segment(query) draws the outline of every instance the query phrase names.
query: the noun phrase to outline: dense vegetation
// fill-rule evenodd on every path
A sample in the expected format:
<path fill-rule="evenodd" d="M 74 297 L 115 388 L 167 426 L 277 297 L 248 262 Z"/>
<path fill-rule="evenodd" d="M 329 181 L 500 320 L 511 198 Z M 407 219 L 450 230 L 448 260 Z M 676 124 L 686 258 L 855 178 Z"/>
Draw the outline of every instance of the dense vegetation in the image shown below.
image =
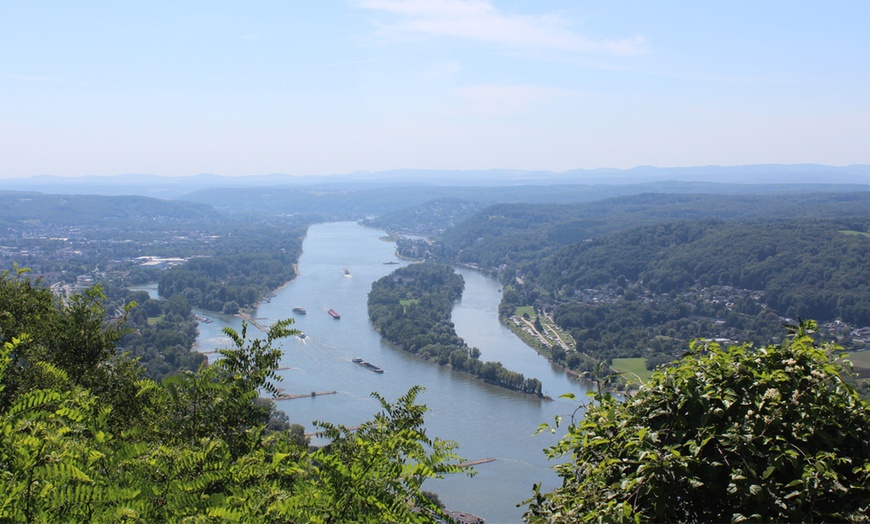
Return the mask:
<path fill-rule="evenodd" d="M 125 325 L 125 332 L 118 342 L 118 351 L 125 353 L 143 367 L 146 375 L 153 380 L 160 381 L 168 376 L 185 370 L 196 371 L 206 360 L 202 354 L 192 351 L 197 335 L 197 321 L 188 302 L 179 294 L 168 300 L 151 299 L 146 291 L 132 291 L 116 288 L 106 288 L 106 294 L 109 299 L 107 309 L 111 310 L 119 308 L 128 307 Z"/>
<path fill-rule="evenodd" d="M 195 258 L 162 274 L 159 283 L 159 293 L 163 296 L 171 298 L 177 295 L 182 297 L 195 307 L 232 314 L 237 313 L 240 308 L 251 307 L 266 294 L 290 280 L 295 276 L 294 264 L 295 256 L 284 253 L 274 253 L 266 252 L 235 255 L 224 255 L 206 258 Z"/>
<path fill-rule="evenodd" d="M 288 431 L 266 431 L 271 408 L 258 400 L 258 390 L 275 394 L 276 367 L 281 355 L 272 342 L 295 333 L 287 320 L 272 325 L 265 339 L 247 340 L 245 332 L 225 331 L 233 343 L 213 365 L 165 379 L 161 384 L 145 378 L 137 364 L 115 353 L 115 344 L 123 333 L 123 317 L 106 323 L 102 297 L 97 289 L 59 302 L 48 290 L 7 271 L 0 280 L 0 522 L 433 522 L 441 510 L 420 491 L 423 480 L 459 470 L 452 443 L 427 438 L 423 427 L 425 408 L 415 402 L 421 388 L 415 387 L 393 404 L 379 398 L 383 410 L 354 430 L 323 423 L 321 430 L 331 443 L 312 450 Z"/>
<path fill-rule="evenodd" d="M 63 195 L 53 195 L 31 192 L 10 192 L 0 191 L 0 225 L 23 229 L 44 226 L 74 225 L 80 228 L 86 228 L 94 226 L 106 226 L 117 227 L 132 223 L 138 223 L 146 227 L 154 227 L 155 223 L 172 224 L 176 226 L 181 223 L 219 222 L 227 220 L 210 206 L 201 203 L 171 201 L 139 196 Z"/>
<path fill-rule="evenodd" d="M 479 210 L 483 204 L 455 198 L 441 198 L 372 218 L 368 218 L 362 221 L 364 225 L 388 230 L 393 233 L 429 236 L 433 238 L 448 229 L 456 226 Z"/>
<path fill-rule="evenodd" d="M 205 256 L 194 258 L 161 274 L 159 281 L 159 292 L 162 297 L 171 298 L 176 295 L 182 295 L 192 306 L 232 314 L 254 305 L 268 293 L 295 277 L 295 265 L 301 252 L 301 244 L 306 226 L 292 222 L 281 225 L 253 224 L 248 225 L 234 224 L 232 228 L 223 229 L 221 235 L 215 239 Z"/>
<path fill-rule="evenodd" d="M 842 379 L 844 365 L 834 359 L 835 349 L 831 344 L 817 344 L 813 338 L 814 321 L 794 327 L 794 337 L 780 344 L 754 348 L 747 344 L 720 349 L 719 344 L 696 342 L 684 358 L 659 372 L 634 397 L 622 402 L 599 390 L 582 420 L 571 420 L 566 436 L 546 453 L 552 458 L 570 457 L 570 461 L 557 466 L 563 485 L 546 494 L 537 485 L 525 519 L 529 522 L 827 522 L 866 521 L 870 512 L 870 409 Z"/>
<path fill-rule="evenodd" d="M 864 261 L 870 257 L 870 239 L 866 217 L 831 220 L 747 221 L 694 220 L 634 228 L 563 247 L 524 268 L 519 279 L 504 271 L 506 283 L 500 314 L 507 318 L 518 306 L 533 305 L 574 336 L 577 352 L 608 363 L 614 358 L 645 357 L 649 370 L 676 357 L 690 340 L 702 337 L 759 344 L 780 338 L 782 323 L 799 317 L 820 319 L 823 333 L 849 349 L 864 349 L 867 338 L 854 335 L 856 328 L 870 325 L 870 269 Z M 569 353 L 559 363 L 582 372 L 589 366 Z"/>
<path fill-rule="evenodd" d="M 730 286 L 736 288 L 763 291 L 765 304 L 788 316 L 800 315 L 825 320 L 839 319 L 859 325 L 870 325 L 870 269 L 865 262 L 870 254 L 870 237 L 844 234 L 844 230 L 867 232 L 867 218 L 850 220 L 803 220 L 727 223 L 719 221 L 682 222 L 635 229 L 571 246 L 557 252 L 537 267 L 537 282 L 546 289 L 565 294 L 616 282 L 621 275 L 623 288 L 627 283 L 642 282 L 644 289 L 656 294 L 684 292 L 692 287 Z"/>
<path fill-rule="evenodd" d="M 373 283 L 368 299 L 368 313 L 374 328 L 387 340 L 404 350 L 472 375 L 501 386 L 526 392 L 541 395 L 541 382 L 534 378 L 525 378 L 522 374 L 508 370 L 499 362 L 483 362 L 479 361 L 480 351 L 476 348 L 470 348 L 455 332 L 451 318 L 453 303 L 460 298 L 464 283 L 462 277 L 454 272 L 450 266 L 428 263 L 421 263 L 403 267 Z"/>
<path fill-rule="evenodd" d="M 459 262 L 477 264 L 487 269 L 497 268 L 502 264 L 521 269 L 528 263 L 533 263 L 554 250 L 592 238 L 640 226 L 699 219 L 739 220 L 867 217 L 870 213 L 870 191 L 845 193 L 804 193 L 728 195 L 722 194 L 644 194 L 603 199 L 592 202 L 568 204 L 500 204 L 487 207 L 459 225 L 446 231 L 441 238 L 445 252 Z"/>
<path fill-rule="evenodd" d="M 475 186 L 457 185 L 444 185 L 440 182 L 413 186 L 388 184 L 363 184 L 350 181 L 335 181 L 304 187 L 269 187 L 219 188 L 196 191 L 183 196 L 184 200 L 205 203 L 230 216 L 272 216 L 285 215 L 306 216 L 313 221 L 346 220 L 385 215 L 434 200 L 457 199 L 483 206 L 504 203 L 536 203 L 546 205 L 599 201 L 615 197 L 645 193 L 665 194 L 670 193 L 720 195 L 777 193 L 786 195 L 815 194 L 834 192 L 846 193 L 867 190 L 866 184 L 821 184 L 807 183 L 785 184 L 733 184 L 673 181 L 623 184 L 614 177 L 614 183 L 600 182 L 611 177 L 603 177 L 594 185 L 583 184 L 581 179 L 571 177 L 542 179 L 534 176 L 526 178 L 520 183 L 510 181 L 510 173 L 504 173 L 495 185 L 487 184 Z"/>

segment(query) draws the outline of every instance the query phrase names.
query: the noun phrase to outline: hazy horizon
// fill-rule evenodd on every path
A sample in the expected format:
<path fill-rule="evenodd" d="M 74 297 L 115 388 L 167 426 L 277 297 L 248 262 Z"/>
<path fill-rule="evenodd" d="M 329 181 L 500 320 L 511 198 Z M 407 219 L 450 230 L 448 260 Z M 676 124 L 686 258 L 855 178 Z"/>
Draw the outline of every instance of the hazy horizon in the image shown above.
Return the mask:
<path fill-rule="evenodd" d="M 529 3 L 504 0 L 361 0 L 240 4 L 207 2 L 81 3 L 38 1 L 4 4 L 0 21 L 0 45 L 10 50 L 0 68 L 0 141 L 3 145 L 0 179 L 36 176 L 106 176 L 137 172 L 172 178 L 212 172 L 221 176 L 281 174 L 318 176 L 403 169 L 551 171 L 771 164 L 870 165 L 865 141 L 870 132 L 870 73 L 863 65 L 870 49 L 864 26 L 870 15 L 870 3 L 854 0 L 832 3 L 797 1 L 785 3 L 744 1 L 709 3 L 632 1 L 592 5 L 560 0 Z"/>

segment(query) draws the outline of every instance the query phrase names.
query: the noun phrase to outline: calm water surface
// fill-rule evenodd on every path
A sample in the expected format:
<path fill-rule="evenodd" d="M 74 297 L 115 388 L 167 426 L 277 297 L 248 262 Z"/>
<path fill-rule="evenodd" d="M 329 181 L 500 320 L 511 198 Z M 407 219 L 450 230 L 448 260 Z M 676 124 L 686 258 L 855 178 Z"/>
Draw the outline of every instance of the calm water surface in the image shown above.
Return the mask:
<path fill-rule="evenodd" d="M 306 339 L 283 340 L 282 386 L 290 395 L 337 390 L 337 394 L 277 402 L 292 420 L 312 431 L 314 419 L 353 426 L 372 417 L 380 406 L 369 394 L 376 391 L 391 402 L 417 384 L 427 388 L 417 400 L 430 408 L 425 421 L 429 436 L 458 441 L 460 455 L 471 460 L 493 457 L 497 461 L 477 466 L 476 477 L 457 476 L 427 482 L 425 489 L 437 492 L 448 508 L 474 513 L 493 523 L 519 522 L 524 510 L 515 506 L 531 496 L 532 483 L 542 483 L 549 490 L 559 483 L 541 449 L 554 443 L 557 437 L 547 434 L 532 436 L 539 424 L 552 422 L 554 415 L 571 416 L 577 404 L 566 400 L 545 400 L 499 388 L 405 353 L 384 343 L 368 322 L 366 301 L 372 282 L 400 267 L 385 262 L 407 263 L 395 258 L 395 244 L 382 239 L 384 233 L 349 222 L 314 225 L 308 230 L 299 264 L 299 276 L 256 311 L 257 322 L 267 326 L 279 318 L 293 317 Z M 524 344 L 497 320 L 500 284 L 471 270 L 459 269 L 466 282 L 462 300 L 454 307 L 453 320 L 459 335 L 482 352 L 481 360 L 499 360 L 508 368 L 542 380 L 543 391 L 554 398 L 570 391 L 582 398 L 588 386 L 572 380 Z M 214 322 L 199 324 L 198 350 L 206 352 L 228 345 L 221 331 L 225 325 L 240 330 L 239 318 L 196 310 Z M 385 369 L 380 375 L 351 363 L 357 355 Z M 342 315 L 337 321 L 326 313 L 331 307 Z M 293 306 L 305 307 L 307 315 L 293 313 Z M 260 333 L 251 326 L 251 336 Z"/>

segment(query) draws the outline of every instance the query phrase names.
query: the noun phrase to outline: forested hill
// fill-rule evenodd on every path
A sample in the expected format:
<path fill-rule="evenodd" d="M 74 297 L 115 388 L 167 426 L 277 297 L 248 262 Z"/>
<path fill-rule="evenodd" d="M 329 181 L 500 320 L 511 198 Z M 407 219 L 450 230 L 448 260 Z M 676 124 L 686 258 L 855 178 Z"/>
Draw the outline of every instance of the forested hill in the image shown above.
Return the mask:
<path fill-rule="evenodd" d="M 436 237 L 446 229 L 456 226 L 484 207 L 482 203 L 455 198 L 442 198 L 429 201 L 419 205 L 401 209 L 378 217 L 365 219 L 361 222 L 367 226 L 385 229 L 395 233 Z"/>
<path fill-rule="evenodd" d="M 650 365 L 674 358 L 692 338 L 705 337 L 760 343 L 765 337 L 776 338 L 787 319 L 814 318 L 823 322 L 823 332 L 849 349 L 865 348 L 867 338 L 855 334 L 855 329 L 870 325 L 870 235 L 870 218 L 862 221 L 829 219 L 728 222 L 717 220 L 688 221 L 633 228 L 562 248 L 531 266 L 504 291 L 505 312 L 522 305 L 536 305 L 538 309 L 552 312 L 553 319 L 577 339 L 577 350 L 604 361 L 614 357 L 646 357 Z"/>
<path fill-rule="evenodd" d="M 818 319 L 824 321 L 838 319 L 861 325 L 870 325 L 870 237 L 867 231 L 870 220 L 865 219 L 857 233 L 854 221 L 825 220 L 729 223 L 714 220 L 685 222 L 638 228 L 566 247 L 558 251 L 538 265 L 536 281 L 544 288 L 560 294 L 572 295 L 581 290 L 624 281 L 642 283 L 643 288 L 657 294 L 685 292 L 693 287 L 727 286 L 764 292 L 763 301 L 783 315 Z"/>
<path fill-rule="evenodd" d="M 61 195 L 52 195 L 29 192 L 0 192 L 0 222 L 11 226 L 34 225 L 77 226 L 81 227 L 96 226 L 110 226 L 114 224 L 145 223 L 152 225 L 156 222 L 223 222 L 227 219 L 209 205 L 191 202 L 171 201 L 139 196 Z"/>
<path fill-rule="evenodd" d="M 543 254 L 563 246 L 633 227 L 683 220 L 713 218 L 722 220 L 832 218 L 856 217 L 862 219 L 870 215 L 870 192 L 830 193 L 801 193 L 786 192 L 771 194 L 714 195 L 710 194 L 645 194 L 619 197 L 579 204 L 501 204 L 487 207 L 457 226 L 446 231 L 441 237 L 445 250 L 459 261 L 494 268 L 502 264 L 516 265 L 541 258 Z"/>
<path fill-rule="evenodd" d="M 867 184 L 730 184 L 703 182 L 656 182 L 637 184 L 608 184 L 592 185 L 571 183 L 548 185 L 544 182 L 540 185 L 487 186 L 408 185 L 407 180 L 404 186 L 367 184 L 325 184 L 317 186 L 293 188 L 287 187 L 227 188 L 196 191 L 183 195 L 180 199 L 208 204 L 226 214 L 250 216 L 299 215 L 315 216 L 319 219 L 360 219 L 367 216 L 379 216 L 441 199 L 459 199 L 484 206 L 501 203 L 523 203 L 564 204 L 595 201 L 620 196 L 650 193 L 714 194 L 718 195 L 810 193 L 839 192 L 846 193 L 867 191 Z"/>

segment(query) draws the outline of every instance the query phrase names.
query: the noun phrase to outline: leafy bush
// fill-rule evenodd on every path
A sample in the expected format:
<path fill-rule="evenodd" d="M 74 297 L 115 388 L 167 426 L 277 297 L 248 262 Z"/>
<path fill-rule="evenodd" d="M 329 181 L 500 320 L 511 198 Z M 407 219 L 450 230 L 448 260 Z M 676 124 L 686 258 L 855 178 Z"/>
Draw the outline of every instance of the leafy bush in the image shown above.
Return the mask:
<path fill-rule="evenodd" d="M 794 327 L 793 337 L 780 344 L 757 348 L 746 345 L 721 348 L 716 343 L 694 342 L 689 353 L 680 362 L 659 372 L 634 397 L 622 402 L 605 393 L 597 392 L 583 419 L 570 425 L 566 436 L 546 453 L 552 458 L 570 455 L 571 461 L 556 468 L 563 480 L 562 486 L 546 494 L 537 485 L 525 519 L 529 522 L 653 521 L 702 522 L 781 521 L 851 521 L 867 519 L 870 491 L 870 409 L 843 380 L 844 364 L 834 358 L 834 345 L 816 343 L 812 336 L 816 323 L 810 322 Z"/>

